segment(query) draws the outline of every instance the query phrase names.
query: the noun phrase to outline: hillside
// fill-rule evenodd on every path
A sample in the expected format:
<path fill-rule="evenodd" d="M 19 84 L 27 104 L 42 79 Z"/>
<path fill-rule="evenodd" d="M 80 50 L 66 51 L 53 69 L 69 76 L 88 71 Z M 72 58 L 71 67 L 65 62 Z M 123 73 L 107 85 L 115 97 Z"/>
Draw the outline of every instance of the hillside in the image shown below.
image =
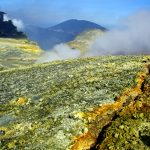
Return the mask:
<path fill-rule="evenodd" d="M 101 30 L 97 29 L 93 29 L 91 30 L 85 31 L 78 35 L 74 40 L 67 43 L 72 49 L 76 49 L 80 50 L 82 54 L 86 53 L 89 49 L 90 45 L 97 37 L 102 36 L 105 32 Z"/>
<path fill-rule="evenodd" d="M 33 64 L 37 59 L 42 52 L 43 52 L 36 43 L 33 42 L 26 39 L 20 39 L 4 38 L 0 38 L 0 70 L 12 68 L 20 67 Z"/>
<path fill-rule="evenodd" d="M 19 69 L 13 69 L 0 72 L 1 81 L 0 85 L 0 137 L 2 150 L 9 149 L 22 149 L 33 150 L 37 149 L 50 150 L 66 150 L 64 149 L 79 150 L 102 149 L 119 150 L 123 147 L 126 149 L 142 150 L 146 149 L 150 149 L 148 142 L 150 136 L 149 93 L 150 87 L 149 64 L 150 56 L 108 56 L 106 57 L 100 57 L 80 59 L 61 61 L 21 68 Z M 127 138 L 124 137 L 125 134 Z"/>
<path fill-rule="evenodd" d="M 107 29 L 95 23 L 89 21 L 83 20 L 71 19 L 66 21 L 65 21 L 59 24 L 52 27 L 48 28 L 48 30 L 54 30 L 60 32 L 66 32 L 72 34 L 78 34 L 86 30 L 95 29 L 99 29 L 103 31 L 104 31 Z"/>
<path fill-rule="evenodd" d="M 87 21 L 83 20 L 80 20 L 72 19 L 63 22 L 57 25 L 47 28 L 43 28 L 32 26 L 27 26 L 25 30 L 25 32 L 29 38 L 29 39 L 37 42 L 42 49 L 48 50 L 52 48 L 57 44 L 64 43 L 71 41 L 79 34 L 87 30 L 94 29 L 98 29 L 102 31 L 106 31 L 107 30 L 103 27 L 99 25 L 92 22 Z"/>

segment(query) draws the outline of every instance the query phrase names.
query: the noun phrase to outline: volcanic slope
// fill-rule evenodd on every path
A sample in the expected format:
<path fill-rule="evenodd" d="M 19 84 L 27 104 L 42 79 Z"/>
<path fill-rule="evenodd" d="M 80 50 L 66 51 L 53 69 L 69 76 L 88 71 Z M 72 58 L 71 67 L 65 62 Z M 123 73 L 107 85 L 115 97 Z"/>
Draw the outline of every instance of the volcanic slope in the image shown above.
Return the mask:
<path fill-rule="evenodd" d="M 99 139 L 99 135 L 104 128 L 102 128 L 114 119 L 115 115 L 118 111 L 123 110 L 124 106 L 128 107 L 128 97 L 135 98 L 141 93 L 141 86 L 148 74 L 145 70 L 145 64 L 147 64 L 150 58 L 147 56 L 108 56 L 104 57 L 100 57 L 79 59 L 62 61 L 57 61 L 45 64 L 31 66 L 18 69 L 5 70 L 0 72 L 1 81 L 0 85 L 0 134 L 1 146 L 2 150 L 9 149 L 26 149 L 33 150 L 37 149 L 62 150 L 69 149 L 82 150 L 100 147 L 99 144 L 105 144 L 105 139 L 101 142 Z M 119 101 L 119 97 L 125 92 L 126 93 L 124 98 Z M 105 114 L 106 118 L 102 118 L 100 109 L 104 108 L 102 114 Z M 142 139 L 144 136 L 144 132 L 141 128 L 142 133 L 140 137 Z M 129 141 L 132 141 L 130 134 L 129 135 Z M 146 123 L 148 127 L 150 123 Z M 146 128 L 148 132 L 149 132 L 149 128 Z M 133 88 L 137 89 L 132 91 Z"/>
<path fill-rule="evenodd" d="M 76 49 L 80 50 L 82 55 L 86 53 L 86 51 L 87 53 L 89 49 L 91 44 L 96 38 L 104 35 L 106 31 L 105 32 L 101 30 L 97 29 L 90 29 L 92 30 L 88 30 L 83 32 L 77 36 L 74 40 L 67 43 L 72 49 Z"/>
<path fill-rule="evenodd" d="M 43 52 L 36 43 L 33 42 L 26 39 L 22 39 L 4 38 L 0 38 L 0 70 L 8 69 L 12 68 L 16 68 L 33 64 L 38 58 L 42 53 Z"/>

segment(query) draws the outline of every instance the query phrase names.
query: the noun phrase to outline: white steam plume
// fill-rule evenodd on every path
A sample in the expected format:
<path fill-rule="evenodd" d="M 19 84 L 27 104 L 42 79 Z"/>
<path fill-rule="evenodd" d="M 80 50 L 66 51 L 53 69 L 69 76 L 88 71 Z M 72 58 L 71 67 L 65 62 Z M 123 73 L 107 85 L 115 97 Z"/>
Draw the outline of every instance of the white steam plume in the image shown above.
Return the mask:
<path fill-rule="evenodd" d="M 4 21 L 8 21 L 11 20 L 14 26 L 16 26 L 18 31 L 22 31 L 24 28 L 24 24 L 22 20 L 14 18 L 10 18 L 6 15 L 4 15 Z"/>
<path fill-rule="evenodd" d="M 39 57 L 39 61 L 38 59 L 37 63 L 50 62 L 48 61 L 60 60 L 69 59 L 78 58 L 80 55 L 80 51 L 76 49 L 71 49 L 68 45 L 64 44 L 59 44 L 55 46 L 52 51 L 47 52 L 46 51 L 40 59 Z"/>
<path fill-rule="evenodd" d="M 141 54 L 150 54 L 150 11 L 146 10 L 144 11 L 140 11 L 130 16 L 125 19 L 118 25 L 119 27 L 115 29 L 108 31 L 102 36 L 99 37 L 95 40 L 94 40 L 90 46 L 89 51 L 83 56 L 83 54 L 82 53 L 82 57 L 93 56 L 108 55 L 120 55 Z M 41 63 L 50 61 L 68 59 L 77 58 L 81 57 L 81 54 L 79 50 L 75 49 L 71 49 L 67 44 L 59 44 L 54 47 L 52 51 L 46 52 L 44 54 L 37 62 L 37 63 Z"/>
<path fill-rule="evenodd" d="M 92 44 L 90 48 L 90 51 L 85 55 L 88 56 L 107 55 L 119 55 L 138 54 L 150 54 L 150 11 L 146 10 L 144 11 L 139 11 L 123 20 L 119 25 L 120 27 L 111 31 L 106 32 L 104 35 L 96 39 Z"/>

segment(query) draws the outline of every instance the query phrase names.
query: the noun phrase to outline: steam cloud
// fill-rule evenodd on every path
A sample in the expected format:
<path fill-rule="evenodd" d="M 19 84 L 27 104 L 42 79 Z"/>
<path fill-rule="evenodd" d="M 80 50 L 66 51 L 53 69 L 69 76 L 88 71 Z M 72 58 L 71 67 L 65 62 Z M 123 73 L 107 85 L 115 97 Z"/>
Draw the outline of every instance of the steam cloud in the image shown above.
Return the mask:
<path fill-rule="evenodd" d="M 133 54 L 137 55 L 142 54 L 150 54 L 150 11 L 146 10 L 144 11 L 140 11 L 128 17 L 121 21 L 121 22 L 118 26 L 118 28 L 108 31 L 102 36 L 98 37 L 97 39 L 93 41 L 89 48 L 89 49 L 84 56 L 82 54 L 82 57 L 97 56 L 106 55 L 129 55 Z M 65 44 L 60 44 L 55 46 L 53 50 L 49 52 L 45 52 L 45 53 L 38 61 L 38 63 L 46 62 L 56 60 L 68 59 L 77 58 L 81 57 L 81 55 L 79 50 L 72 49 L 68 46 Z"/>
<path fill-rule="evenodd" d="M 22 31 L 24 28 L 24 24 L 22 20 L 13 18 L 10 18 L 6 15 L 4 15 L 4 21 L 8 21 L 11 20 L 14 26 L 16 26 L 18 31 Z"/>
<path fill-rule="evenodd" d="M 46 52 L 44 54 L 37 62 L 37 63 L 50 62 L 48 61 L 60 60 L 69 59 L 78 58 L 80 55 L 80 51 L 76 49 L 71 49 L 68 45 L 64 44 L 58 44 L 60 45 L 56 45 L 53 49 L 52 51 Z"/>
<path fill-rule="evenodd" d="M 85 55 L 88 56 L 107 55 L 121 55 L 140 54 L 150 54 L 150 11 L 146 10 L 142 11 L 139 11 L 123 20 L 119 25 L 119 28 L 108 32 L 102 36 L 96 39 L 92 44 L 90 48 L 90 51 Z"/>

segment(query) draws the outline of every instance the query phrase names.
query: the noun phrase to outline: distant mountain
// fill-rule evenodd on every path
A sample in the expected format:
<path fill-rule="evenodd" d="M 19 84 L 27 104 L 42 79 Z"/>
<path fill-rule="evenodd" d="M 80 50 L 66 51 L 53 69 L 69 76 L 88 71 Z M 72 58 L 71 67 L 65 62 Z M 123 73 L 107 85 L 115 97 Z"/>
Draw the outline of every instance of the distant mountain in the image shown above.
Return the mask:
<path fill-rule="evenodd" d="M 37 42 L 40 46 L 42 48 L 46 50 L 50 49 L 55 45 L 61 43 L 65 43 L 73 40 L 76 36 L 82 32 L 87 31 L 85 30 L 95 29 L 99 29 L 103 31 L 104 31 L 107 29 L 99 25 L 92 22 L 87 21 L 83 20 L 81 20 L 71 19 L 54 26 L 47 28 L 43 28 L 32 26 L 27 26 L 25 30 L 26 35 L 27 33 L 28 38 Z"/>
<path fill-rule="evenodd" d="M 86 30 L 91 29 L 100 29 L 104 31 L 105 30 L 106 30 L 105 28 L 99 25 L 89 21 L 81 20 L 72 19 L 67 21 L 66 21 L 59 24 L 55 26 L 49 28 L 47 29 L 60 32 L 64 32 L 69 33 L 75 35 L 80 33 Z"/>

